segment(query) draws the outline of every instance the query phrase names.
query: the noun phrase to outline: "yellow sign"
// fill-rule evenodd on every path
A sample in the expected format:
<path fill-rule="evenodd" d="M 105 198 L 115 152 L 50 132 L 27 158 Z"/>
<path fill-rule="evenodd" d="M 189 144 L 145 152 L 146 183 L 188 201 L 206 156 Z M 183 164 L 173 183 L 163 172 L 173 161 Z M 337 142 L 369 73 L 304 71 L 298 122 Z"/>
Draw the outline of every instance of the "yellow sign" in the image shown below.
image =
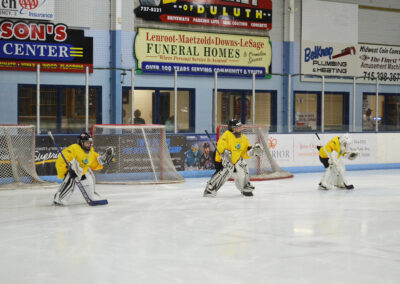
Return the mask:
<path fill-rule="evenodd" d="M 156 72 L 171 72 L 178 71 L 193 74 L 218 72 L 239 75 L 249 75 L 255 72 L 258 76 L 267 74 L 271 63 L 271 46 L 269 37 L 250 36 L 240 35 L 192 32 L 185 31 L 139 28 L 135 41 L 135 54 L 138 64 L 138 68 L 145 72 L 153 73 Z"/>

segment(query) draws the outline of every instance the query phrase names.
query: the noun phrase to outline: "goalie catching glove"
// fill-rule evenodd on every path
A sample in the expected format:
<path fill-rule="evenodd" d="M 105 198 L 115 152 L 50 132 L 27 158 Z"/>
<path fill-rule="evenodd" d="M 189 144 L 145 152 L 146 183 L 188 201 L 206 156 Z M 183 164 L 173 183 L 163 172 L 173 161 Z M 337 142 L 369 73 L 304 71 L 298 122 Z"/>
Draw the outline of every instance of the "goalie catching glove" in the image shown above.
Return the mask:
<path fill-rule="evenodd" d="M 354 160 L 359 156 L 359 152 L 348 152 L 344 155 L 350 160 Z"/>
<path fill-rule="evenodd" d="M 256 156 L 258 157 L 262 155 L 263 151 L 263 150 L 262 146 L 258 143 L 257 143 L 252 147 L 248 147 L 250 148 L 247 153 L 248 153 L 248 156 L 252 157 Z"/>
<path fill-rule="evenodd" d="M 97 159 L 100 165 L 105 165 L 109 164 L 113 160 L 115 153 L 114 148 L 112 147 L 108 147 Z"/>

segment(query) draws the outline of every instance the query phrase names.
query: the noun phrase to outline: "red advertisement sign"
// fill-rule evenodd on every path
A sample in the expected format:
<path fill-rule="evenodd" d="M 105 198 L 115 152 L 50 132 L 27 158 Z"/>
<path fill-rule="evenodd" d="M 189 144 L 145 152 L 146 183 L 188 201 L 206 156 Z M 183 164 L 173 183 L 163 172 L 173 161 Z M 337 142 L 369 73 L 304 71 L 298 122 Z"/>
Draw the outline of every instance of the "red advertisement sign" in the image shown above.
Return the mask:
<path fill-rule="evenodd" d="M 65 24 L 38 23 L 12 22 L 6 19 L 5 21 L 0 22 L 0 69 L 5 70 L 11 70 L 32 71 L 36 70 L 36 66 L 40 63 L 41 71 L 58 72 L 85 72 L 87 66 L 92 73 L 93 59 L 93 38 L 84 36 L 83 30 L 70 30 Z"/>
<path fill-rule="evenodd" d="M 272 29 L 272 0 L 267 0 L 263 1 L 259 0 L 239 0 L 235 1 L 229 0 L 140 0 L 140 5 L 134 9 L 136 17 L 148 21 L 156 21 L 168 23 L 180 23 L 196 25 L 216 26 L 238 28 L 268 30 Z"/>

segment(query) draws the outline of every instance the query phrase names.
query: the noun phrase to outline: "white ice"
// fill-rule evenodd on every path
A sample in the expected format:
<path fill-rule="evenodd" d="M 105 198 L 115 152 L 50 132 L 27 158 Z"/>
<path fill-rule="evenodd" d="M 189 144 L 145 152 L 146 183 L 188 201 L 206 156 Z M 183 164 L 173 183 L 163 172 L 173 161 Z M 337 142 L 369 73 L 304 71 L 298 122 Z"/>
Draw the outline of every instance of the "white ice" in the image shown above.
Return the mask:
<path fill-rule="evenodd" d="M 72 206 L 56 207 L 51 204 L 55 189 L 15 190 L 0 190 L 0 283 L 116 283 L 336 283 L 400 283 L 400 170 L 347 172 L 347 177 L 355 186 L 355 191 L 336 189 L 329 191 L 317 190 L 317 185 L 322 173 L 296 174 L 293 179 L 255 182 L 256 189 L 252 198 L 241 196 L 232 182 L 225 184 L 220 190 L 217 198 L 203 198 L 202 194 L 207 178 L 187 179 L 185 183 L 165 185 L 97 185 L 97 190 L 110 201 L 108 206 L 88 207 L 79 195 L 74 197 Z"/>

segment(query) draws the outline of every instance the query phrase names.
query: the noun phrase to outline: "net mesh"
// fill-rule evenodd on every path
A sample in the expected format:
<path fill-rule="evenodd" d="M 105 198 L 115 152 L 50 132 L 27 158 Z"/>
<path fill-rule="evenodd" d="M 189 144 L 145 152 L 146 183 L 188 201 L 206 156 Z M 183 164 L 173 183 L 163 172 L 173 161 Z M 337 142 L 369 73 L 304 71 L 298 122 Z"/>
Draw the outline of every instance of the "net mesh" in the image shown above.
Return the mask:
<path fill-rule="evenodd" d="M 51 183 L 41 180 L 37 174 L 35 166 L 35 126 L 9 125 L 0 125 L 0 188 L 28 188 L 39 185 L 51 185 Z"/>
<path fill-rule="evenodd" d="M 273 158 L 269 149 L 267 141 L 268 141 L 268 134 L 269 126 L 265 125 L 243 125 L 241 132 L 246 135 L 251 145 L 257 143 L 261 144 L 264 150 L 262 156 L 258 157 L 253 157 L 250 159 L 246 160 L 249 170 L 250 180 L 266 180 L 275 179 L 290 178 L 294 176 L 291 173 L 283 170 L 277 163 Z M 224 132 L 228 130 L 228 125 L 219 125 L 217 128 L 217 141 Z"/>
<path fill-rule="evenodd" d="M 96 171 L 96 182 L 101 183 L 142 184 L 140 183 L 175 183 L 184 181 L 183 177 L 178 173 L 172 161 L 169 151 L 165 131 L 165 126 L 157 125 L 93 125 L 92 130 L 94 145 L 97 152 L 100 153 L 106 148 L 110 146 L 114 147 L 115 151 L 115 161 L 106 166 L 100 171 Z"/>

